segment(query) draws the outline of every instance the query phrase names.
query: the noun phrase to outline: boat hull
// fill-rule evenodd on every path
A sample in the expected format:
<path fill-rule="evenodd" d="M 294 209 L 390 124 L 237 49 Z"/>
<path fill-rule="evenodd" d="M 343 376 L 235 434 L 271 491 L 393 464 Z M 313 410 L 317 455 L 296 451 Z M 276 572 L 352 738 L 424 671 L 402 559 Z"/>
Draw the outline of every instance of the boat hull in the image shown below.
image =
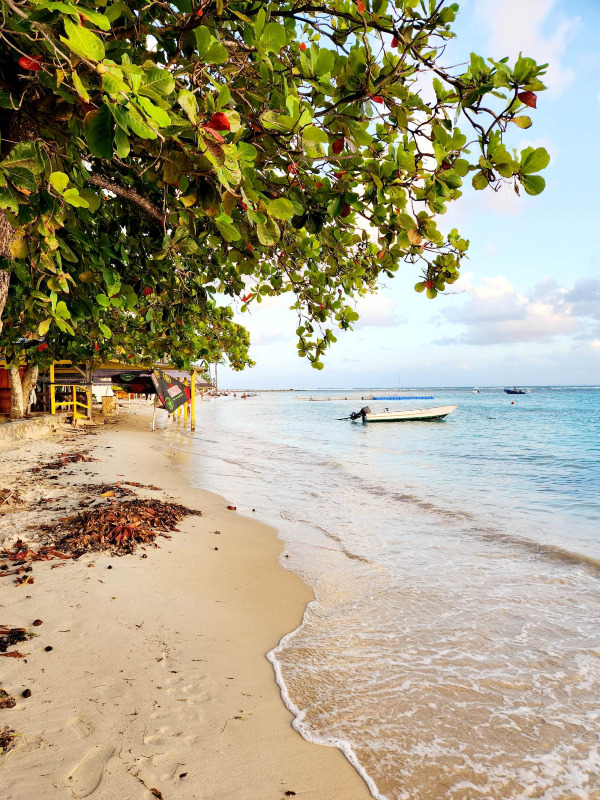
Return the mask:
<path fill-rule="evenodd" d="M 457 406 L 444 406 L 425 409 L 391 411 L 377 412 L 369 412 L 364 415 L 364 422 L 390 422 L 413 421 L 430 421 L 441 420 L 457 408 Z"/>

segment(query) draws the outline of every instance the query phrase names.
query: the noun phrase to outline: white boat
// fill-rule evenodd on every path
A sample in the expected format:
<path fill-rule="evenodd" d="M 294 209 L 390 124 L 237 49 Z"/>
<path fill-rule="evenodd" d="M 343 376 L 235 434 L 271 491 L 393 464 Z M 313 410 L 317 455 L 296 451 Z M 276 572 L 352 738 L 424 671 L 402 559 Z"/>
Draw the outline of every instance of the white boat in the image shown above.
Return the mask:
<path fill-rule="evenodd" d="M 447 406 L 433 407 L 422 409 L 401 409 L 392 411 L 388 410 L 373 412 L 369 407 L 365 407 L 358 412 L 353 413 L 349 418 L 353 420 L 362 420 L 364 422 L 384 422 L 434 420 L 441 420 L 457 408 L 457 405 Z"/>

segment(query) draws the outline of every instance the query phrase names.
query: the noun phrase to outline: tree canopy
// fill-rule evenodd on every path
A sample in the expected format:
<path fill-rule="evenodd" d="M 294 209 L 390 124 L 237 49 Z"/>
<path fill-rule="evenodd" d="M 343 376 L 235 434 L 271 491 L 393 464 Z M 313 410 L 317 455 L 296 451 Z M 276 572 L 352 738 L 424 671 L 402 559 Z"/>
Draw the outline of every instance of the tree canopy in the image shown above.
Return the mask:
<path fill-rule="evenodd" d="M 17 360 L 23 339 L 41 342 L 32 351 L 40 361 L 57 356 L 90 359 L 109 355 L 139 359 L 169 354 L 180 365 L 226 357 L 235 369 L 250 364 L 247 331 L 232 318 L 270 295 L 288 294 L 298 317 L 298 352 L 318 367 L 337 330 L 350 328 L 356 320 L 355 301 L 405 264 L 415 272 L 417 290 L 432 298 L 456 281 L 469 244 L 456 229 L 441 233 L 438 222 L 468 180 L 476 190 L 496 190 L 505 182 L 533 196 L 542 192 L 549 156 L 543 148 L 509 151 L 505 139 L 510 130 L 529 128 L 546 66 L 521 55 L 515 63 L 472 55 L 469 62 L 450 69 L 443 64 L 459 5 L 441 0 L 248 0 L 108 0 L 61 2 L 50 0 L 0 0 L 0 304 L 2 356 Z"/>

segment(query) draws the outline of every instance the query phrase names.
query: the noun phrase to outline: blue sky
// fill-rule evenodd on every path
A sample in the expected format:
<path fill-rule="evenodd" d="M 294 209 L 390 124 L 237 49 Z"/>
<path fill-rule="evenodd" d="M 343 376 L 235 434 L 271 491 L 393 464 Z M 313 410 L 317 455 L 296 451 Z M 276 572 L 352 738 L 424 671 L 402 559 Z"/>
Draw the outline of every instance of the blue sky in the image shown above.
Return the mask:
<path fill-rule="evenodd" d="M 358 304 L 361 319 L 352 332 L 342 333 L 325 357 L 325 369 L 319 373 L 297 355 L 294 335 L 296 316 L 288 310 L 289 297 L 267 302 L 238 318 L 250 328 L 255 367 L 240 374 L 221 367 L 218 384 L 232 388 L 288 388 L 444 385 L 567 384 L 600 384 L 600 258 L 597 254 L 599 160 L 595 150 L 600 122 L 600 3 L 595 0 L 462 0 L 451 57 L 455 63 L 474 51 L 486 57 L 518 56 L 519 51 L 551 66 L 546 79 L 549 90 L 539 95 L 531 129 L 513 131 L 509 146 L 545 146 L 552 156 L 545 193 L 537 197 L 467 191 L 439 225 L 458 228 L 471 242 L 469 260 L 451 294 L 432 301 L 412 291 L 418 277 L 410 266 L 403 266 L 378 294 Z"/>

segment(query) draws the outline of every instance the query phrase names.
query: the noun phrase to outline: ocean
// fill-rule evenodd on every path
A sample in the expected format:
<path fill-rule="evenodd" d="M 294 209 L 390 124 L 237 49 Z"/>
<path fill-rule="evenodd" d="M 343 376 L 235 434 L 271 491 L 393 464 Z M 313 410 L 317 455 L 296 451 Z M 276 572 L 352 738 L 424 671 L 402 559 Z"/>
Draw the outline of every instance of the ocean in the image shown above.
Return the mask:
<path fill-rule="evenodd" d="M 195 434 L 167 422 L 164 438 L 169 447 L 188 454 L 193 483 L 223 495 L 242 512 L 275 525 L 284 543 L 281 564 L 301 575 L 316 593 L 299 628 L 289 633 L 269 655 L 284 701 L 295 715 L 294 727 L 308 740 L 339 746 L 366 781 L 374 798 L 393 800 L 600 799 L 600 387 L 533 387 L 527 395 L 508 396 L 499 388 L 409 388 L 401 393 L 434 396 L 434 400 L 306 402 L 306 397 L 399 393 L 390 389 L 263 393 L 245 400 L 231 397 L 198 402 Z M 362 407 L 418 407 L 456 404 L 459 408 L 444 421 L 365 424 L 337 420 Z"/>

